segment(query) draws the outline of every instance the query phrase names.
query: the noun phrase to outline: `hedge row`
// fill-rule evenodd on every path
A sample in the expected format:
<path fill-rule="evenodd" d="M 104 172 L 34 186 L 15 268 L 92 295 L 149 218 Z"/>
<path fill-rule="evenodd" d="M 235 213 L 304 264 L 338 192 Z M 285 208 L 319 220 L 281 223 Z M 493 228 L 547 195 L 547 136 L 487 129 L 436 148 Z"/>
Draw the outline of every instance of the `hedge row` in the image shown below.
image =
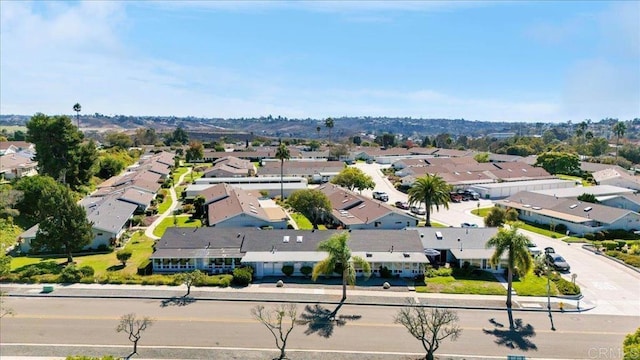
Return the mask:
<path fill-rule="evenodd" d="M 605 230 L 594 233 L 588 233 L 583 236 L 588 240 L 594 240 L 598 241 L 603 240 L 613 240 L 617 239 L 626 240 L 635 240 L 640 239 L 640 236 L 632 232 L 620 229 L 612 229 L 610 230 Z"/>
<path fill-rule="evenodd" d="M 565 295 L 577 295 L 581 293 L 580 287 L 576 284 L 563 278 L 563 277 L 558 274 L 554 272 L 549 278 L 555 283 L 556 287 L 560 293 L 560 294 Z"/>
<path fill-rule="evenodd" d="M 626 254 L 622 252 L 614 250 L 612 251 L 606 251 L 607 255 L 618 259 L 624 261 L 625 263 L 634 267 L 640 268 L 640 255 L 636 255 Z"/>

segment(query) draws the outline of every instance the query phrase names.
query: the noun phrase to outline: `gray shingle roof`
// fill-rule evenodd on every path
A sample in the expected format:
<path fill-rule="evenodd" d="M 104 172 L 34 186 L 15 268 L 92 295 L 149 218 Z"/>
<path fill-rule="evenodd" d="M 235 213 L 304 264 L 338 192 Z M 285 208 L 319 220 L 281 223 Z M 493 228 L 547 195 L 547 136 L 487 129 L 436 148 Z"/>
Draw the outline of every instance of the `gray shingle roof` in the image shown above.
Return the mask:
<path fill-rule="evenodd" d="M 137 205 L 118 200 L 116 197 L 106 197 L 98 199 L 98 201 L 90 203 L 83 203 L 87 212 L 87 218 L 89 222 L 93 222 L 93 228 L 106 231 L 113 233 L 118 233 L 125 225 L 127 221 L 132 215 L 137 208 Z"/>

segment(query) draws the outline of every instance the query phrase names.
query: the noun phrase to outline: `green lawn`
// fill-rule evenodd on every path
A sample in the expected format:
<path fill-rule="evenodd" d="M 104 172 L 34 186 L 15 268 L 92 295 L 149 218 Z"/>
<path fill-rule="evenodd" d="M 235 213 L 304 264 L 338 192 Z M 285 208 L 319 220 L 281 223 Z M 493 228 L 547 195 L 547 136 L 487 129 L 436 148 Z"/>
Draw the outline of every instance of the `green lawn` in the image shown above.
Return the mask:
<path fill-rule="evenodd" d="M 545 236 L 553 238 L 565 238 L 567 233 L 562 233 L 549 230 L 547 225 L 543 225 L 547 228 L 535 226 L 533 224 L 523 223 L 521 222 L 519 228 L 526 230 Z M 566 242 L 586 242 L 586 240 L 581 238 L 573 237 L 568 237 Z"/>
<path fill-rule="evenodd" d="M 471 213 L 475 215 L 479 216 L 483 218 L 490 212 L 493 207 L 484 207 L 486 208 L 481 208 L 472 210 Z"/>
<path fill-rule="evenodd" d="M 173 182 L 175 184 L 177 184 L 181 175 L 186 173 L 188 171 L 188 167 L 179 167 L 172 172 Z"/>
<path fill-rule="evenodd" d="M 560 174 L 556 174 L 556 176 L 560 179 L 566 180 L 579 181 L 582 185 L 584 187 L 592 186 L 593 185 L 589 182 L 585 180 L 580 177 L 567 175 Z"/>
<path fill-rule="evenodd" d="M 122 268 L 121 262 L 117 260 L 115 252 L 105 254 L 89 255 L 79 255 L 73 257 L 78 266 L 90 266 L 94 269 L 96 277 L 112 272 L 117 271 L 124 274 L 136 274 L 138 265 L 150 257 L 153 251 L 152 248 L 154 241 L 147 237 L 136 232 L 124 247 L 132 251 L 132 256 L 127 263 L 126 267 Z M 60 264 L 66 263 L 66 257 L 21 256 L 12 259 L 11 268 L 12 271 L 28 265 L 38 263 L 42 261 L 54 261 Z"/>
<path fill-rule="evenodd" d="M 164 233 L 168 227 L 174 227 L 174 216 L 171 215 L 162 220 L 154 230 L 153 234 L 156 236 L 161 237 Z M 188 216 L 176 216 L 175 218 L 177 227 L 201 227 L 202 225 L 201 221 L 197 219 L 195 221 Z"/>
<path fill-rule="evenodd" d="M 466 277 L 456 276 L 444 276 L 425 279 L 426 286 L 416 286 L 416 292 L 427 293 L 469 294 L 486 295 L 506 295 L 506 289 L 490 273 L 482 271 L 478 275 Z"/>
<path fill-rule="evenodd" d="M 299 229 L 302 230 L 312 230 L 313 226 L 311 222 L 303 215 L 299 213 L 291 213 L 291 216 L 296 223 Z M 318 227 L 319 230 L 325 230 L 327 229 L 325 225 L 319 224 Z"/>
<path fill-rule="evenodd" d="M 431 223 L 431 227 L 441 228 L 445 228 L 448 227 L 448 226 L 438 222 L 432 220 Z M 420 220 L 417 226 L 420 227 L 425 227 L 426 221 L 424 220 Z"/>
<path fill-rule="evenodd" d="M 171 206 L 173 202 L 173 200 L 168 190 L 167 193 L 162 203 L 158 205 L 158 213 L 161 214 L 167 211 Z"/>
<path fill-rule="evenodd" d="M 518 295 L 527 296 L 547 296 L 547 278 L 543 276 L 544 277 L 538 277 L 532 271 L 524 277 L 518 280 L 513 282 L 513 287 Z M 557 295 L 558 293 L 555 283 L 552 281 L 548 283 L 550 283 L 550 295 L 553 296 Z"/>

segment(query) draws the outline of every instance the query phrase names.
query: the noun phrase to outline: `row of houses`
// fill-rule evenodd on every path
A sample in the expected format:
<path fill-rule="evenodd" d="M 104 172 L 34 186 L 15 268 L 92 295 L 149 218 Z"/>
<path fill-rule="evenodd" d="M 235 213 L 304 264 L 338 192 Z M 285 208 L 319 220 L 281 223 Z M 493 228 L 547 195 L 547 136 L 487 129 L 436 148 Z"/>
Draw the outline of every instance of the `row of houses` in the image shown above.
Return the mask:
<path fill-rule="evenodd" d="M 80 204 L 85 208 L 88 221 L 92 223 L 93 239 L 86 249 L 94 249 L 113 245 L 119 240 L 130 225 L 130 221 L 134 214 L 143 214 L 152 203 L 161 187 L 161 183 L 170 175 L 174 154 L 165 152 L 152 155 L 143 156 L 137 164 L 124 173 L 108 179 L 99 185 L 95 192 L 81 200 Z M 38 231 L 38 223 L 19 235 L 19 244 L 21 252 L 29 252 L 31 248 L 31 241 L 35 238 Z"/>
<path fill-rule="evenodd" d="M 303 276 L 302 267 L 312 267 L 328 255 L 324 252 L 317 250 L 319 243 L 344 230 L 261 230 L 253 228 L 169 228 L 156 244 L 156 249 L 150 258 L 154 273 L 170 273 L 199 270 L 212 274 L 230 273 L 236 267 L 249 265 L 255 269 L 254 276 L 258 278 L 269 276 L 283 276 L 282 268 L 286 265 L 293 266 L 293 276 Z M 380 276 L 382 267 L 388 269 L 394 276 L 413 277 L 424 273 L 425 266 L 448 263 L 457 266 L 462 266 L 467 263 L 489 271 L 502 271 L 502 264 L 492 267 L 488 262 L 494 250 L 486 248 L 486 243 L 498 230 L 494 228 L 471 229 L 451 228 L 408 228 L 404 230 L 348 230 L 350 247 L 354 256 L 359 256 L 369 261 L 374 276 Z M 357 269 L 357 276 L 362 276 L 362 269 Z"/>

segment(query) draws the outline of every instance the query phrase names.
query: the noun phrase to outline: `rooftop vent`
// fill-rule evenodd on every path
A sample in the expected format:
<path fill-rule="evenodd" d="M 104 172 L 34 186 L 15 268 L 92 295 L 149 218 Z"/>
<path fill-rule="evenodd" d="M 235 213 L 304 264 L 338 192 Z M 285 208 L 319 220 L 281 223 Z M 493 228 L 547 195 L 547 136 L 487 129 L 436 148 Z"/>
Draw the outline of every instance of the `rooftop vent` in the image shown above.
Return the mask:
<path fill-rule="evenodd" d="M 365 207 L 366 206 L 366 202 L 365 204 L 363 204 L 357 207 L 359 209 L 361 209 Z"/>
<path fill-rule="evenodd" d="M 537 210 L 541 210 L 542 208 L 537 206 L 533 206 L 532 209 Z"/>
<path fill-rule="evenodd" d="M 443 238 L 443 236 L 441 232 L 440 231 L 436 231 L 435 234 L 437 239 L 442 240 Z"/>
<path fill-rule="evenodd" d="M 303 236 L 297 236 L 296 238 L 296 242 L 298 243 L 302 243 L 303 241 Z"/>
<path fill-rule="evenodd" d="M 367 258 L 371 258 L 372 257 L 372 253 L 367 253 L 365 254 Z"/>
<path fill-rule="evenodd" d="M 409 258 L 410 256 L 410 254 L 405 252 L 404 254 L 403 252 L 403 257 L 405 258 Z"/>
<path fill-rule="evenodd" d="M 529 208 L 532 206 L 529 204 L 525 204 L 524 206 L 525 208 Z"/>
<path fill-rule="evenodd" d="M 588 212 L 592 210 L 592 207 L 587 207 L 583 209 L 585 210 L 583 211 Z"/>
<path fill-rule="evenodd" d="M 283 236 L 283 243 L 288 243 L 290 238 L 289 236 Z"/>

